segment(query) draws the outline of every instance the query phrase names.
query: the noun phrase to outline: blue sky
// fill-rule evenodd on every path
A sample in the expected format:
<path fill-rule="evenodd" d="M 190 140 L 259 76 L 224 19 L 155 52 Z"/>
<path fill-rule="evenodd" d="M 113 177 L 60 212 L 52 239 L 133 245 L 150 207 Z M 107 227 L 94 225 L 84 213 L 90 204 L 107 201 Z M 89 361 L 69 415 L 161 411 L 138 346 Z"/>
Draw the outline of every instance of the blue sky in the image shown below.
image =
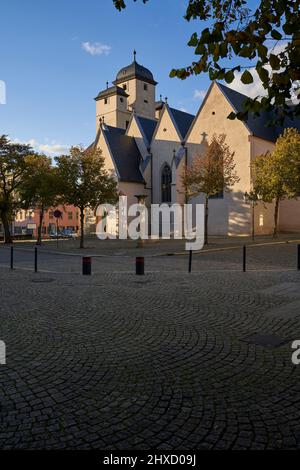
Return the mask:
<path fill-rule="evenodd" d="M 20 141 L 32 141 L 37 148 L 54 153 L 73 144 L 89 144 L 95 137 L 95 103 L 93 99 L 101 89 L 105 88 L 106 81 L 113 81 L 119 69 L 132 62 L 132 50 L 136 48 L 138 62 L 151 69 L 158 83 L 156 95 L 168 96 L 170 105 L 195 113 L 199 107 L 203 93 L 210 86 L 208 77 L 193 77 L 185 81 L 168 78 L 172 67 L 188 65 L 193 59 L 193 49 L 186 46 L 191 34 L 198 28 L 195 22 L 188 23 L 183 18 L 188 0 L 152 0 L 146 5 L 128 0 L 129 7 L 120 14 L 114 7 L 112 0 L 1 0 L 0 59 L 0 80 L 5 81 L 7 90 L 6 105 L 0 105 L 0 132 Z"/>

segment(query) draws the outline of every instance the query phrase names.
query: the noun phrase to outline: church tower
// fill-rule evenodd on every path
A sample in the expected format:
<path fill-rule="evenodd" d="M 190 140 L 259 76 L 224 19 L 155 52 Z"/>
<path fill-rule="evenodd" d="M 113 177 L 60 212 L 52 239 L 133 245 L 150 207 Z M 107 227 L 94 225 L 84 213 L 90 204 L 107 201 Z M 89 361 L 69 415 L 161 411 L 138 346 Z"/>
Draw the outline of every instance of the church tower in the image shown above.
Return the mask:
<path fill-rule="evenodd" d="M 112 87 L 108 87 L 95 98 L 96 102 L 96 122 L 98 131 L 100 119 L 104 120 L 105 124 L 115 127 L 126 129 L 130 119 L 132 112 L 144 118 L 155 119 L 155 94 L 157 82 L 154 79 L 153 75 L 150 70 L 137 63 L 136 58 L 136 53 L 134 50 L 134 59 L 132 63 L 126 67 L 122 68 L 118 73 Z"/>
<path fill-rule="evenodd" d="M 107 82 L 107 89 L 100 92 L 95 99 L 96 103 L 96 131 L 98 131 L 101 119 L 105 124 L 113 127 L 117 127 L 126 129 L 130 119 L 130 112 L 128 109 L 128 95 L 124 89 L 120 87 L 116 86 L 109 87 Z"/>

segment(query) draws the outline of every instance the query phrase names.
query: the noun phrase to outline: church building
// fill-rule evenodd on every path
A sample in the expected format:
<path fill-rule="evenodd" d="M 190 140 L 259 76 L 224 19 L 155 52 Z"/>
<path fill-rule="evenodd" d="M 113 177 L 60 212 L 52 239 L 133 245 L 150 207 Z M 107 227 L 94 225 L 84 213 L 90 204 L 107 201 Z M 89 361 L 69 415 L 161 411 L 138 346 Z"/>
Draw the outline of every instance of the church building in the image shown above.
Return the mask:
<path fill-rule="evenodd" d="M 265 127 L 270 116 L 265 113 L 258 118 L 250 116 L 247 123 L 226 118 L 232 111 L 237 112 L 242 110 L 244 95 L 218 82 L 211 84 L 196 116 L 171 107 L 167 100 L 156 100 L 156 89 L 157 83 L 151 71 L 138 63 L 135 52 L 133 62 L 119 71 L 111 86 L 107 83 L 106 89 L 100 92 L 96 98 L 96 138 L 92 147 L 101 149 L 106 165 L 106 169 L 113 172 L 118 180 L 120 194 L 127 195 L 129 205 L 137 202 L 136 195 L 144 195 L 147 207 L 152 203 L 160 204 L 185 203 L 185 196 L 181 184 L 181 180 L 187 166 L 191 164 L 195 155 L 201 153 L 205 144 L 212 138 L 213 134 L 225 134 L 227 143 L 235 156 L 236 171 L 240 179 L 229 191 L 224 191 L 209 201 L 209 233 L 213 235 L 247 235 L 251 233 L 252 221 L 251 208 L 245 199 L 245 192 L 251 191 L 251 163 L 256 156 L 273 150 L 276 140 L 284 129 L 279 127 Z M 280 212 L 279 231 L 300 231 L 300 200 L 281 202 Z M 255 209 L 255 234 L 268 234 L 272 232 L 273 222 L 273 205 L 260 203 Z M 191 202 L 200 203 L 204 201 L 201 194 Z M 293 121 L 288 127 L 300 127 L 299 120 L 296 125 Z"/>

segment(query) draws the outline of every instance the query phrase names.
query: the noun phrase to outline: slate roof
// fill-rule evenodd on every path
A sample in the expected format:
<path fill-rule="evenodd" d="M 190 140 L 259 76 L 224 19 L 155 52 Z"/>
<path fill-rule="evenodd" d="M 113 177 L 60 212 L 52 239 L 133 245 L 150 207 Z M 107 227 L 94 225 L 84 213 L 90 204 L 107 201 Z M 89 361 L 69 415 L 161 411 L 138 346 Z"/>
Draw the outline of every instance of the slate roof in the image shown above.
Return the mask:
<path fill-rule="evenodd" d="M 106 138 L 115 164 L 120 177 L 120 181 L 125 182 L 131 182 L 144 183 L 144 180 L 139 168 L 140 162 L 142 158 L 134 138 L 125 135 L 125 130 L 108 126 L 103 129 Z"/>
<path fill-rule="evenodd" d="M 100 92 L 95 99 L 96 101 L 102 99 L 106 98 L 113 95 L 117 95 L 127 97 L 129 96 L 123 88 L 116 86 L 112 86 Z"/>
<path fill-rule="evenodd" d="M 158 120 L 154 120 L 137 116 L 137 118 L 142 128 L 149 145 L 151 144 L 152 138 L 157 125 Z"/>
<path fill-rule="evenodd" d="M 176 122 L 177 126 L 182 138 L 185 139 L 186 136 L 190 128 L 192 123 L 194 120 L 195 116 L 185 112 L 178 110 L 174 108 L 169 108 L 171 112 L 175 122 Z"/>
<path fill-rule="evenodd" d="M 128 80 L 133 78 L 137 78 L 146 82 L 156 85 L 157 83 L 154 79 L 152 72 L 148 69 L 139 64 L 138 64 L 135 59 L 131 64 L 127 66 L 122 68 L 118 73 L 116 77 L 115 84 L 121 83 Z"/>
<path fill-rule="evenodd" d="M 270 119 L 274 119 L 275 115 L 270 112 L 263 111 L 259 117 L 249 114 L 248 120 L 245 123 L 249 130 L 254 136 L 270 141 L 275 142 L 276 140 L 283 131 L 284 128 L 291 127 L 296 127 L 300 132 L 300 119 L 296 118 L 294 121 L 287 117 L 283 126 L 266 126 L 266 124 Z M 243 111 L 243 103 L 247 96 L 236 91 L 222 84 L 218 83 L 217 84 L 232 106 L 236 112 Z"/>

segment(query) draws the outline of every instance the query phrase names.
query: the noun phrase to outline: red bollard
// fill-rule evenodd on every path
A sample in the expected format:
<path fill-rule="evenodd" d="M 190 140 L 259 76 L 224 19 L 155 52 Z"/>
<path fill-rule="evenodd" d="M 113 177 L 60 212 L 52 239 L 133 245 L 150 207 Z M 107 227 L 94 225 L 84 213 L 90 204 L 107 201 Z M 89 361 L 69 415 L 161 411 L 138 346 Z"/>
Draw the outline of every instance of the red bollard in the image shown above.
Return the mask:
<path fill-rule="evenodd" d="M 136 257 L 136 275 L 143 275 L 145 274 L 144 269 L 144 257 Z"/>
<path fill-rule="evenodd" d="M 82 274 L 85 275 L 91 275 L 91 271 L 92 259 L 91 257 L 83 257 L 82 262 Z"/>

